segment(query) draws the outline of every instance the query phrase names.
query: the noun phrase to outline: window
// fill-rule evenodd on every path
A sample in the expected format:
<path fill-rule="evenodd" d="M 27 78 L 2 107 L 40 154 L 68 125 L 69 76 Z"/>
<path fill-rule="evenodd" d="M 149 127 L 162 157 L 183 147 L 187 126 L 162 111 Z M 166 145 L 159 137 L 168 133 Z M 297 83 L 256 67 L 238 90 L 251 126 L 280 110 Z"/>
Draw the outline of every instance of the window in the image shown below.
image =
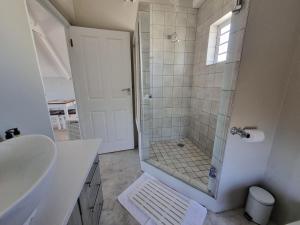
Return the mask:
<path fill-rule="evenodd" d="M 226 61 L 227 57 L 228 45 L 230 32 L 230 28 L 231 24 L 230 25 L 230 20 L 227 20 L 227 21 L 218 26 L 217 35 L 217 41 L 215 53 L 215 60 L 213 60 L 217 63 L 221 62 Z"/>
<path fill-rule="evenodd" d="M 221 18 L 210 26 L 209 37 L 208 41 L 207 56 L 206 65 L 210 65 L 226 61 L 227 57 L 228 49 L 228 45 L 230 33 L 231 19 L 232 13 L 230 12 Z"/>

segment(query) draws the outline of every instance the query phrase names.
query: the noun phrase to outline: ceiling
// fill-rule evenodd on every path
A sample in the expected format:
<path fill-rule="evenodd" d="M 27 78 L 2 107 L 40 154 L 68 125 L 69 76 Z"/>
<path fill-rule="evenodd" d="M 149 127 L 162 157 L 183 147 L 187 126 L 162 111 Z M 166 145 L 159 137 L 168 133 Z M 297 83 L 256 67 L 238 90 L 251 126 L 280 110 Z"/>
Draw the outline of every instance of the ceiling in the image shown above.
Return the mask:
<path fill-rule="evenodd" d="M 60 12 L 72 25 L 79 26 L 95 28 L 103 29 L 107 29 L 127 31 L 133 31 L 135 27 L 136 18 L 138 6 L 138 0 L 133 3 L 129 1 L 127 2 L 123 0 L 50 0 L 52 3 Z"/>
<path fill-rule="evenodd" d="M 106 29 L 126 31 L 134 31 L 135 27 L 137 13 L 138 7 L 138 2 L 148 2 L 155 3 L 172 4 L 173 0 L 134 0 L 134 2 L 122 0 L 50 0 L 51 2 L 69 22 L 73 25 L 78 26 L 95 28 L 102 29 Z M 193 6 L 193 0 L 178 0 L 179 5 L 184 6 Z M 198 7 L 205 0 L 195 0 Z"/>

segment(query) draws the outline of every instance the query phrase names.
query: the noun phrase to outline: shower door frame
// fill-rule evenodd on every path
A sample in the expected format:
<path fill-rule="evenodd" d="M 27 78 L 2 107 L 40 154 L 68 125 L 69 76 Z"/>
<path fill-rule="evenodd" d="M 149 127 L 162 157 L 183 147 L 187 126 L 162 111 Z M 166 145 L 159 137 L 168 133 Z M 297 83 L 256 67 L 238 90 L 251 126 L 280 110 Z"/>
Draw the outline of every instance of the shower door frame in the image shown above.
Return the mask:
<path fill-rule="evenodd" d="M 135 91 L 140 93 L 137 96 L 137 109 L 140 113 L 136 121 L 138 129 L 138 146 L 140 159 L 141 169 L 142 171 L 151 175 L 162 181 L 167 185 L 172 188 L 186 196 L 198 202 L 203 205 L 208 209 L 214 212 L 218 212 L 222 210 L 216 200 L 216 199 L 198 189 L 195 188 L 175 177 L 152 165 L 145 160 L 145 155 L 143 151 L 143 146 L 142 123 L 142 115 L 143 111 L 142 107 L 143 99 L 143 69 L 142 60 L 141 35 L 141 26 L 140 15 L 138 11 L 137 25 L 134 36 L 135 52 L 136 53 L 135 58 L 137 64 L 139 61 L 139 69 L 136 68 L 136 72 L 140 72 L 135 76 L 137 84 L 138 82 L 140 89 Z"/>

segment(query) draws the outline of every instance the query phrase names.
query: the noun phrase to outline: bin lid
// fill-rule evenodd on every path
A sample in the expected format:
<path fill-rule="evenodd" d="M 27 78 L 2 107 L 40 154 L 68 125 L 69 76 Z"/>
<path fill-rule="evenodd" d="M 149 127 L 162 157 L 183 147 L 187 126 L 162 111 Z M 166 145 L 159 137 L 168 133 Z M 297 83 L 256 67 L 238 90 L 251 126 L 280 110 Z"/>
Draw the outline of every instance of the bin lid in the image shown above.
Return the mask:
<path fill-rule="evenodd" d="M 269 192 L 262 188 L 255 186 L 251 187 L 250 186 L 249 192 L 250 194 L 255 200 L 264 205 L 273 205 L 275 203 L 275 199 L 272 194 L 269 193 Z"/>

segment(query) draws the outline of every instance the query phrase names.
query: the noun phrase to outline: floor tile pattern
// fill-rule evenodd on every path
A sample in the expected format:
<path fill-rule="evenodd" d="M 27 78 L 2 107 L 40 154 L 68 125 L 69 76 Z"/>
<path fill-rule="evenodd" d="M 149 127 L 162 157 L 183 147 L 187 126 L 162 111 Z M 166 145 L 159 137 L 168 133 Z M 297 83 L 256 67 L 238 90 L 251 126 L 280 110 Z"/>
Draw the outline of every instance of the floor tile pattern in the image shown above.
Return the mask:
<path fill-rule="evenodd" d="M 148 162 L 170 174 L 171 175 L 176 177 L 191 185 L 204 191 L 207 191 L 208 177 L 210 167 L 211 159 L 202 151 L 187 138 L 182 138 L 184 139 L 154 142 L 151 144 L 150 153 L 150 158 Z M 184 146 L 179 146 L 182 144 Z"/>

